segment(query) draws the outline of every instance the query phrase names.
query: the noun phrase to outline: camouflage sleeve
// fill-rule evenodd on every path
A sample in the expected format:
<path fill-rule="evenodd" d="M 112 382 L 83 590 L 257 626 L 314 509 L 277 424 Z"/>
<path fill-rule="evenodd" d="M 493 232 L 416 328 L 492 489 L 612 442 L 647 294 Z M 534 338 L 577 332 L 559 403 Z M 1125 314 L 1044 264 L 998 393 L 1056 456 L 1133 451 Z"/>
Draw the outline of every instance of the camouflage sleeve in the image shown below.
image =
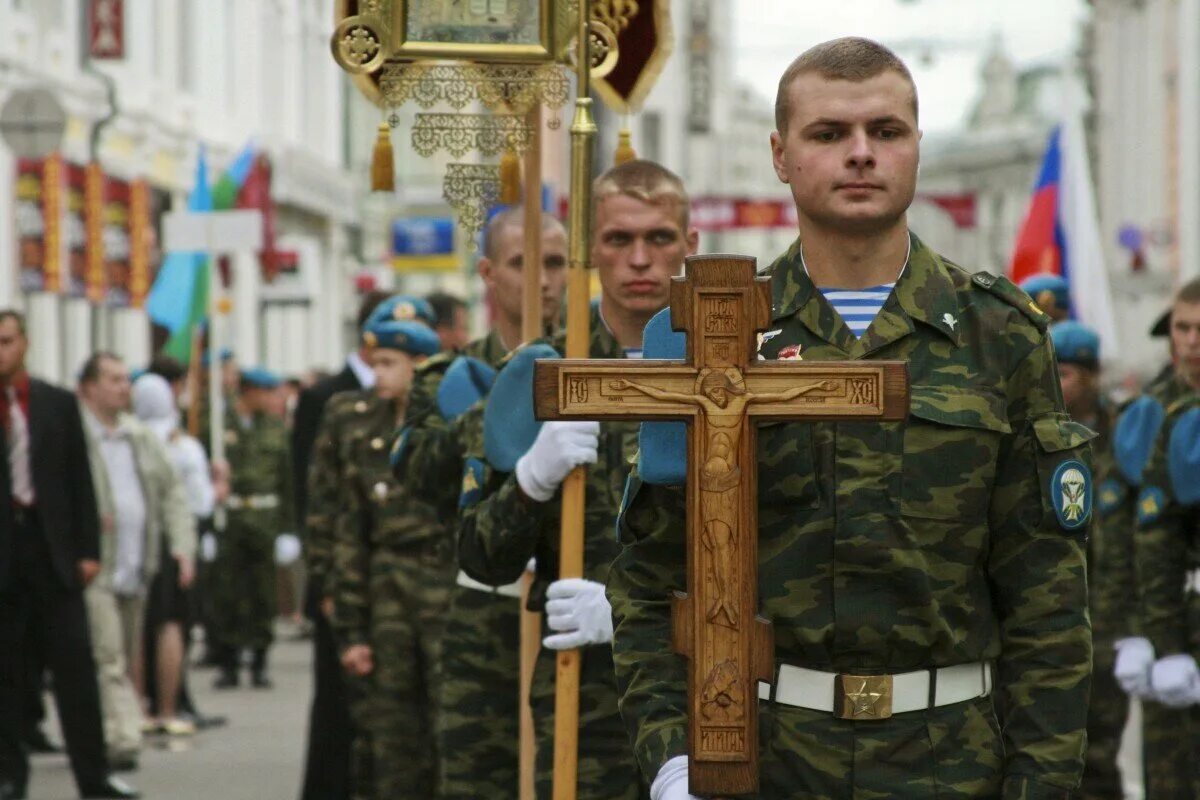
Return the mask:
<path fill-rule="evenodd" d="M 337 402 L 331 401 L 321 420 L 314 446 L 308 474 L 306 532 L 304 547 L 308 577 L 322 597 L 329 596 L 331 588 L 327 580 L 332 557 L 333 527 L 335 523 L 337 504 L 337 481 L 341 468 L 337 445 Z"/>
<path fill-rule="evenodd" d="M 611 566 L 607 583 L 607 594 L 613 610 L 614 626 L 613 654 L 619 694 L 619 708 L 628 729 L 638 762 L 647 780 L 653 780 L 662 764 L 674 756 L 687 753 L 687 660 L 671 651 L 671 598 L 674 590 L 685 590 L 685 510 L 683 489 L 642 484 L 636 470 L 629 476 L 617 530 L 624 547 Z"/>
<path fill-rule="evenodd" d="M 541 531 L 553 524 L 553 510 L 561 504 L 558 493 L 546 503 L 538 503 L 526 498 L 518 486 L 515 474 L 499 473 L 486 466 L 483 470 L 482 491 L 471 501 L 464 502 L 459 519 L 459 563 L 461 568 L 474 579 L 489 585 L 498 586 L 513 582 L 521 576 L 530 558 L 534 556 Z M 470 457 L 467 461 L 481 461 Z"/>
<path fill-rule="evenodd" d="M 280 532 L 297 533 L 297 525 L 294 488 L 293 483 L 293 468 L 289 438 L 285 429 L 281 429 L 280 442 L 276 467 L 279 483 L 278 491 L 281 503 L 280 512 Z"/>
<path fill-rule="evenodd" d="M 1188 542 L 1184 530 L 1185 510 L 1173 497 L 1168 488 L 1166 447 L 1169 437 L 1167 425 L 1158 437 L 1144 473 L 1143 484 L 1138 496 L 1133 550 L 1140 597 L 1141 632 L 1153 645 L 1158 657 L 1188 652 L 1188 617 L 1180 611 L 1186 607 L 1185 587 L 1188 558 Z"/>
<path fill-rule="evenodd" d="M 1116 639 L 1141 635 L 1141 623 L 1135 600 L 1139 595 L 1139 582 L 1136 577 L 1135 568 L 1133 498 L 1128 498 L 1108 513 L 1098 518 L 1094 528 L 1098 543 L 1094 551 L 1096 562 L 1092 574 L 1100 577 L 1088 590 L 1095 595 L 1091 606 L 1104 616 L 1104 620 L 1092 620 L 1097 632 L 1102 626 L 1109 635 L 1107 644 Z"/>
<path fill-rule="evenodd" d="M 1005 749 L 1004 800 L 1061 798 L 1079 784 L 1083 765 L 1091 664 L 1091 635 L 1087 609 L 1085 550 L 1088 514 L 1092 491 L 1090 440 L 1095 434 L 1064 415 L 1052 346 L 1047 336 L 1021 360 L 1008 381 L 1011 433 L 1005 437 L 992 490 L 989 521 L 991 537 L 987 566 L 1000 628 L 1001 650 L 997 663 L 995 705 L 1003 733 Z M 1079 508 L 1063 506 L 1062 487 L 1069 482 L 1081 491 Z"/>
<path fill-rule="evenodd" d="M 334 603 L 333 627 L 340 648 L 369 643 L 369 580 L 370 552 L 362 520 L 366 507 L 365 502 L 350 476 L 354 466 L 348 466 L 338 483 L 338 510 L 333 530 L 332 559 L 330 578 Z"/>
<path fill-rule="evenodd" d="M 455 422 L 449 424 L 437 410 L 433 397 L 440 377 L 440 373 L 426 376 L 414 386 L 405 425 L 400 432 L 393 467 L 396 478 L 407 485 L 414 494 L 430 499 L 443 517 L 451 517 L 456 513 L 458 502 L 458 488 L 462 473 L 462 456 L 455 436 Z"/>

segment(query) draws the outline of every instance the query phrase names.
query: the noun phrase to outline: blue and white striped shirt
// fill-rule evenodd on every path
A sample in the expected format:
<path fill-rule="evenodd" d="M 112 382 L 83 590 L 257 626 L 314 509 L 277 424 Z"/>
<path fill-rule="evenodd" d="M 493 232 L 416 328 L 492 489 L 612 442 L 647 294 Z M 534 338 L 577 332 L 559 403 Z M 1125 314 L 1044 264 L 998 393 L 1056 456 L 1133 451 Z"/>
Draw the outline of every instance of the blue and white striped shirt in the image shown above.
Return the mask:
<path fill-rule="evenodd" d="M 823 295 L 841 317 L 852 333 L 861 338 L 880 311 L 890 295 L 895 282 L 859 290 L 848 290 L 829 288 L 821 289 Z"/>

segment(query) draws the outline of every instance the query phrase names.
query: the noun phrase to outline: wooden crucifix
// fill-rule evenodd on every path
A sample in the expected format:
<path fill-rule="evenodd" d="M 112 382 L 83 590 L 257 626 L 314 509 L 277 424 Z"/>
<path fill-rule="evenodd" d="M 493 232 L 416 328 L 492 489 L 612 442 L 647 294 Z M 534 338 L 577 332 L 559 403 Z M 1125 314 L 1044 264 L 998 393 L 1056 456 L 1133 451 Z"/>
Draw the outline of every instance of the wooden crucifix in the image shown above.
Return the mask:
<path fill-rule="evenodd" d="M 757 361 L 757 333 L 771 324 L 770 279 L 756 277 L 754 258 L 714 255 L 687 258 L 685 276 L 674 279 L 670 292 L 672 328 L 687 333 L 685 360 L 626 361 L 573 359 L 537 361 L 535 377 L 536 416 L 549 420 L 682 420 L 688 422 L 687 515 L 687 594 L 677 594 L 673 610 L 673 649 L 689 659 L 689 780 L 691 793 L 708 796 L 750 793 L 758 790 L 757 747 L 757 681 L 773 681 L 774 648 L 771 624 L 757 613 L 757 457 L 755 417 L 816 421 L 904 419 L 908 411 L 908 376 L 905 362 L 860 361 L 842 362 Z"/>

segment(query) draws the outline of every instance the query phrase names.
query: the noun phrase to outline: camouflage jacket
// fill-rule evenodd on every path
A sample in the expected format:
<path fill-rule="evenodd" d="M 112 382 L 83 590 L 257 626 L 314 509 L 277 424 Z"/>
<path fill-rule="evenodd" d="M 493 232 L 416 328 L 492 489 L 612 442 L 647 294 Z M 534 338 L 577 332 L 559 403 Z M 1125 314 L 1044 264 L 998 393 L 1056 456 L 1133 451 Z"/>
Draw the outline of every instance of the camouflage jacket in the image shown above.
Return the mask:
<path fill-rule="evenodd" d="M 447 563 L 452 556 L 448 527 L 438 520 L 431 505 L 409 491 L 392 476 L 389 455 L 390 438 L 396 426 L 395 405 L 368 390 L 340 393 L 331 399 L 325 413 L 312 470 L 328 469 L 330 474 L 309 485 L 320 490 L 320 510 L 327 510 L 326 498 L 334 499 L 332 556 L 329 576 L 335 610 L 332 623 L 342 647 L 367 641 L 370 616 L 370 580 L 377 555 L 401 553 L 421 545 L 441 546 Z M 329 479 L 333 487 L 321 483 Z M 429 579 L 442 580 L 441 575 Z"/>
<path fill-rule="evenodd" d="M 1085 574 L 1086 505 L 1072 510 L 1067 531 L 1057 518 L 1067 465 L 1086 483 L 1090 468 L 1089 429 L 1067 419 L 1045 316 L 1010 281 L 982 273 L 973 276 L 940 257 L 913 236 L 910 262 L 869 330 L 856 339 L 805 273 L 796 244 L 772 266 L 774 336 L 761 345 L 760 356 L 775 360 L 783 348 L 812 360 L 908 360 L 911 383 L 910 417 L 904 423 L 770 423 L 758 426 L 758 544 L 760 612 L 773 622 L 776 660 L 813 669 L 847 673 L 895 673 L 991 659 L 998 669 L 994 701 L 1005 739 L 1005 797 L 1061 796 L 1080 782 L 1092 657 Z M 652 778 L 664 762 L 686 750 L 686 664 L 669 646 L 671 591 L 685 589 L 685 500 L 683 488 L 643 485 L 634 472 L 618 526 L 624 549 L 612 566 L 608 588 L 615 620 L 614 659 L 622 695 L 621 704 L 644 773 Z"/>
<path fill-rule="evenodd" d="M 507 584 L 519 579 L 530 557 L 537 557 L 537 575 L 530 593 L 529 610 L 542 610 L 546 587 L 558 577 L 561 510 L 561 494 L 542 504 L 526 499 L 518 486 L 515 474 L 498 472 L 485 465 L 481 436 L 473 436 L 475 451 L 467 455 L 482 466 L 482 479 L 478 481 L 482 491 L 470 492 L 461 514 L 459 532 L 459 559 L 461 568 L 474 579 L 489 585 Z M 586 470 L 584 578 L 602 583 L 607 581 L 609 565 L 619 550 L 613 529 L 629 464 L 636 450 L 637 423 L 601 423 L 597 463 Z M 593 309 L 590 324 L 589 358 L 624 358 L 624 352 Z M 558 335 L 550 342 L 560 353 L 565 351 L 565 335 Z"/>
<path fill-rule="evenodd" d="M 1118 466 L 1114 450 L 1114 440 L 1110 437 L 1106 442 L 1096 442 L 1096 479 L 1097 491 L 1093 537 L 1090 550 L 1089 575 L 1094 633 L 1097 639 L 1113 640 L 1124 637 L 1141 635 L 1140 582 L 1136 574 L 1135 545 L 1136 507 L 1141 484 L 1132 482 Z M 1166 407 L 1184 394 L 1180 382 L 1169 376 L 1164 380 L 1157 380 L 1145 388 L 1145 394 L 1157 400 Z M 1114 429 L 1121 419 L 1119 414 L 1114 422 Z"/>
<path fill-rule="evenodd" d="M 1138 496 L 1135 545 L 1134 550 L 1140 589 L 1142 634 L 1151 641 L 1159 658 L 1188 651 L 1200 656 L 1200 630 L 1195 629 L 1195 619 L 1188 611 L 1188 590 L 1196 591 L 1190 577 L 1199 565 L 1200 504 L 1183 505 L 1174 494 L 1168 469 L 1167 450 L 1176 423 L 1183 412 L 1200 407 L 1200 392 L 1192 390 L 1171 403 L 1145 470 L 1143 484 Z"/>
<path fill-rule="evenodd" d="M 405 426 L 401 434 L 404 446 L 393 463 L 396 478 L 407 485 L 412 492 L 430 501 L 436 508 L 440 518 L 449 520 L 457 516 L 460 486 L 464 472 L 467 436 L 465 430 L 470 414 L 466 413 L 451 421 L 445 420 L 439 412 L 436 400 L 437 391 L 448 367 L 459 354 L 440 354 L 420 365 L 414 384 Z M 507 352 L 497 332 L 493 330 L 486 337 L 471 341 L 460 354 L 476 358 L 498 369 Z"/>
<path fill-rule="evenodd" d="M 252 528 L 274 536 L 284 532 L 295 532 L 289 440 L 284 422 L 264 413 L 255 414 L 246 426 L 231 409 L 227 414 L 224 433 L 225 455 L 230 467 L 230 495 L 226 502 L 229 524 Z"/>

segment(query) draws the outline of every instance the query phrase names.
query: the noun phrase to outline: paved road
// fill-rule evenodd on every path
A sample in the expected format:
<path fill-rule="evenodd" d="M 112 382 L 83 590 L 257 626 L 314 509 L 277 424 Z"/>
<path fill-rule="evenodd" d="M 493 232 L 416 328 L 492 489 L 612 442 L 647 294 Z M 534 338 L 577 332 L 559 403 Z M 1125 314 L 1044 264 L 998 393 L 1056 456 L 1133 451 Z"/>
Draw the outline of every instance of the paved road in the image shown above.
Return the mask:
<path fill-rule="evenodd" d="M 212 670 L 192 670 L 191 681 L 197 704 L 207 714 L 228 716 L 227 727 L 201 732 L 191 740 L 150 740 L 143 752 L 139 771 L 119 776 L 140 789 L 147 800 L 294 800 L 298 797 L 307 733 L 307 717 L 311 693 L 311 643 L 288 640 L 285 636 L 272 650 L 273 689 L 264 691 L 245 688 L 225 693 L 211 690 Z M 28 797 L 32 800 L 76 800 L 77 794 L 64 756 L 45 756 L 34 759 Z M 55 740 L 62 741 L 54 724 L 49 727 Z"/>

